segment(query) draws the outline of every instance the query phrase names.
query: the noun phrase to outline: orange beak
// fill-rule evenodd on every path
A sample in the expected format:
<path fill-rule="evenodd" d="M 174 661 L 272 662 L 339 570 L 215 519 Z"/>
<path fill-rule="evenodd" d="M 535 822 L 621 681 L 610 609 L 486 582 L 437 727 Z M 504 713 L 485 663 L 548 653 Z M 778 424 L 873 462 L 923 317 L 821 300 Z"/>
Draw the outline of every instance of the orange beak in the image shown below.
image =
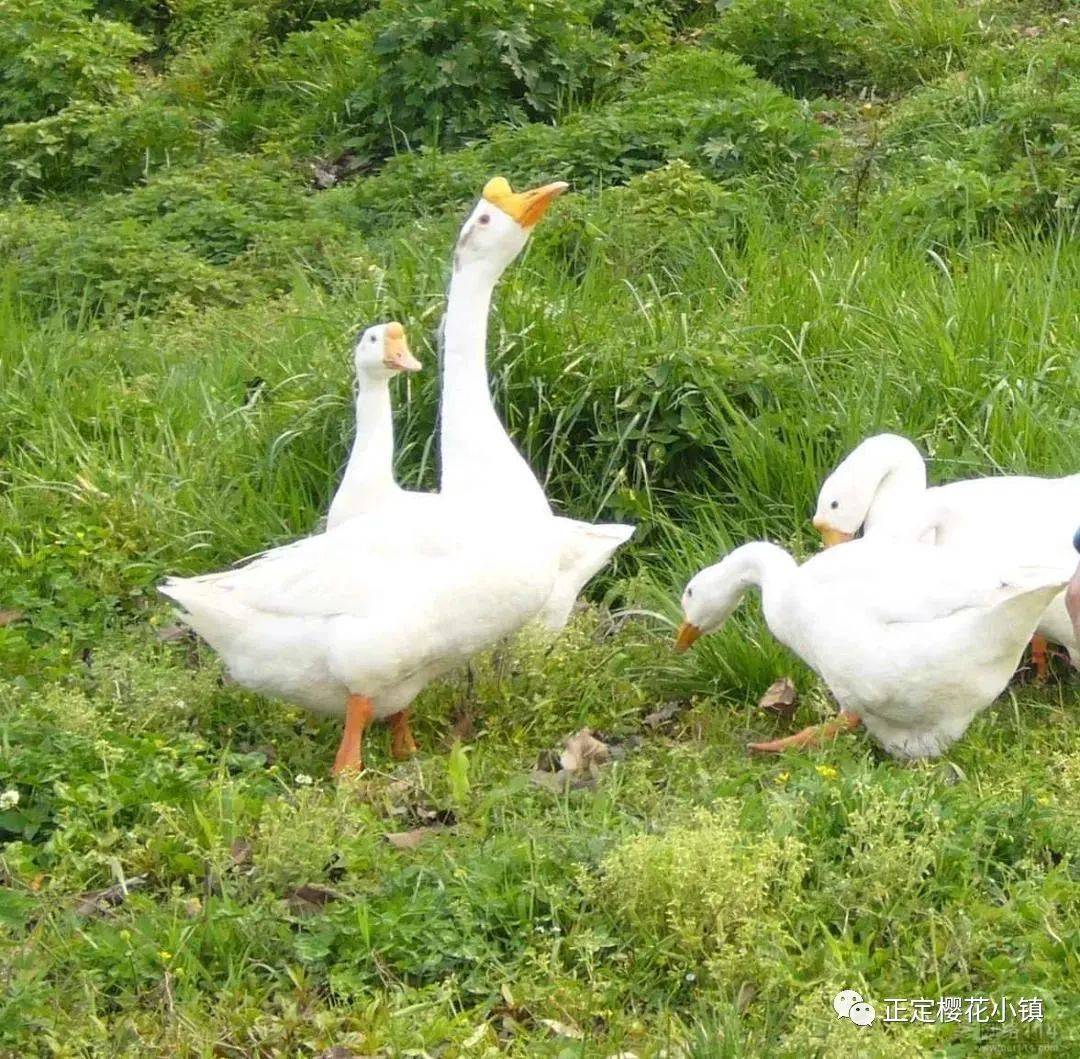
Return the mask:
<path fill-rule="evenodd" d="M 677 632 L 674 647 L 675 653 L 682 653 L 689 649 L 703 634 L 701 628 L 685 620 L 680 626 Z"/>
<path fill-rule="evenodd" d="M 386 367 L 392 370 L 411 373 L 421 370 L 421 364 L 411 353 L 408 346 L 404 328 L 399 322 L 394 321 L 387 324 L 384 333 L 384 351 L 383 362 Z"/>
<path fill-rule="evenodd" d="M 513 218 L 522 228 L 530 229 L 543 217 L 554 200 L 565 192 L 569 186 L 566 182 L 558 181 L 524 192 L 514 192 L 504 177 L 495 177 L 487 183 L 483 191 L 483 198 Z"/>
<path fill-rule="evenodd" d="M 824 547 L 827 548 L 850 541 L 854 538 L 854 534 L 837 530 L 832 527 L 824 520 L 816 517 L 813 521 L 813 526 L 819 533 L 822 539 Z"/>

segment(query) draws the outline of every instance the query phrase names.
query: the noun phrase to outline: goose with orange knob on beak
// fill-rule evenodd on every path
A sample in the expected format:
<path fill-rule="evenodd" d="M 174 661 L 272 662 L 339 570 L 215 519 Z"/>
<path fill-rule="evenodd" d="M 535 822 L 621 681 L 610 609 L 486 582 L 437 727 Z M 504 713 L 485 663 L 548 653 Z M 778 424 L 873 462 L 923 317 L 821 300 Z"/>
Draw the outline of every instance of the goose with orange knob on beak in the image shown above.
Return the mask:
<path fill-rule="evenodd" d="M 489 314 L 494 288 L 505 269 L 523 250 L 533 230 L 555 200 L 567 190 L 568 184 L 558 181 L 516 193 L 504 177 L 494 177 L 485 185 L 482 195 L 463 226 L 454 251 L 446 314 L 442 330 L 443 400 L 440 418 L 441 492 L 447 496 L 480 504 L 495 502 L 545 518 L 551 510 L 544 488 L 509 436 L 493 405 L 487 374 L 473 370 L 484 363 Z M 558 517 L 556 525 L 561 538 L 559 577 L 537 621 L 549 633 L 564 628 L 582 588 L 634 532 L 633 525 L 587 522 Z"/>
<path fill-rule="evenodd" d="M 468 219 L 454 248 L 458 294 L 478 294 L 481 301 L 453 296 L 459 325 L 452 328 L 449 307 L 443 361 L 441 424 L 444 472 L 441 494 L 401 493 L 318 534 L 266 552 L 244 566 L 200 576 L 168 579 L 159 590 L 183 608 L 180 617 L 220 654 L 234 679 L 246 687 L 322 713 L 344 715 L 344 728 L 332 771 L 338 774 L 363 769 L 363 736 L 373 720 L 400 718 L 427 684 L 543 615 L 554 598 L 565 599 L 566 559 L 570 520 L 557 519 L 522 488 L 522 479 L 500 481 L 498 472 L 523 462 L 496 416 L 488 388 L 485 345 L 487 308 L 494 282 L 526 244 L 530 230 L 566 185 L 549 185 L 530 193 L 515 193 L 497 179 Z M 406 725 L 394 730 L 395 753 L 412 749 Z M 466 465 L 475 458 L 481 469 L 478 479 L 469 479 Z M 387 331 L 383 345 L 393 353 L 397 332 Z M 378 458 L 389 468 L 390 448 Z"/>
<path fill-rule="evenodd" d="M 865 539 L 821 552 L 799 566 L 783 548 L 759 541 L 738 548 L 691 579 L 681 599 L 685 619 L 677 634 L 676 649 L 681 651 L 722 626 L 750 588 L 760 589 L 765 622 L 773 635 L 818 673 L 840 705 L 838 718 L 783 739 L 750 745 L 753 750 L 772 752 L 814 745 L 861 724 L 889 753 L 902 758 L 934 757 L 962 736 L 975 715 L 991 703 L 1007 683 L 1043 610 L 1069 579 L 1060 563 L 1046 567 L 1005 565 L 994 556 L 913 542 Z"/>
<path fill-rule="evenodd" d="M 859 533 L 868 538 L 885 537 L 993 552 L 1004 562 L 1052 563 L 1075 529 L 1076 512 L 1080 510 L 1080 474 L 1054 478 L 997 474 L 928 488 L 925 460 L 910 440 L 894 433 L 868 437 L 853 450 L 823 482 L 813 520 L 826 548 L 846 543 Z M 1062 596 L 1052 600 L 1038 624 L 1032 643 L 1032 664 L 1039 682 L 1048 674 L 1048 642 L 1063 646 L 1075 665 L 1080 665 L 1080 646 Z"/>

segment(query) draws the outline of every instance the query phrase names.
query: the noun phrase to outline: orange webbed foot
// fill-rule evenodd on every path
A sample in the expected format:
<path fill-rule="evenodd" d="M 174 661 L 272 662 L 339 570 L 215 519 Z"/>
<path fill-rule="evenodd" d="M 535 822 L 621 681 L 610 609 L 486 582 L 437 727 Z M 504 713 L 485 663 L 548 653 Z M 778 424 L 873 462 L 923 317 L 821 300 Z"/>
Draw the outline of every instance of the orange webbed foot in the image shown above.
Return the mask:
<path fill-rule="evenodd" d="M 1034 673 L 1034 682 L 1039 685 L 1045 684 L 1049 676 L 1049 647 L 1047 639 L 1039 634 L 1034 634 L 1030 643 L 1030 654 L 1032 666 Z"/>
<path fill-rule="evenodd" d="M 391 755 L 396 760 L 405 760 L 417 752 L 417 745 L 412 734 L 409 719 L 409 710 L 405 709 L 393 714 L 388 718 L 391 729 Z"/>
<path fill-rule="evenodd" d="M 372 721 L 374 712 L 371 700 L 365 696 L 352 694 L 347 700 L 344 730 L 332 769 L 332 775 L 339 775 L 346 771 L 359 772 L 363 770 L 362 747 L 364 733 Z"/>
<path fill-rule="evenodd" d="M 753 751 L 768 753 L 780 753 L 793 748 L 806 748 L 819 746 L 834 739 L 843 732 L 854 730 L 862 724 L 861 720 L 857 715 L 842 710 L 836 718 L 818 725 L 810 726 L 790 736 L 770 741 L 749 744 L 748 748 Z"/>

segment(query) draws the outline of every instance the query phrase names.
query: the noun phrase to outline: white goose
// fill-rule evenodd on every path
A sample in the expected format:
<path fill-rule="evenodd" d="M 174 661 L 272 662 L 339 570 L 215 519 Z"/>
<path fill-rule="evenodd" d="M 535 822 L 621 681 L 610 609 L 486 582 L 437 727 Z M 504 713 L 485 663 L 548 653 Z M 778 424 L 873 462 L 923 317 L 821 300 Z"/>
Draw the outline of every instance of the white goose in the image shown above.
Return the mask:
<path fill-rule="evenodd" d="M 441 493 L 461 500 L 497 496 L 520 511 L 550 512 L 547 497 L 531 468 L 510 441 L 492 403 L 484 357 L 477 352 L 486 349 L 489 314 L 493 290 L 504 270 L 524 247 L 530 231 L 552 197 L 561 194 L 568 186 L 560 181 L 526 193 L 514 193 L 505 179 L 497 176 L 486 184 L 481 198 L 464 225 L 456 247 L 443 328 L 444 400 L 441 412 Z M 557 521 L 564 536 L 559 576 L 551 596 L 539 616 L 540 623 L 553 632 L 564 628 L 581 588 L 634 532 L 633 525 L 588 523 L 561 518 Z M 451 378 L 455 381 L 452 403 L 448 398 Z"/>
<path fill-rule="evenodd" d="M 765 542 L 746 544 L 692 578 L 681 600 L 685 616 L 675 646 L 683 651 L 701 636 L 719 629 L 750 587 L 760 587 L 765 620 L 772 634 L 818 673 L 842 707 L 837 720 L 773 742 L 752 745 L 753 749 L 771 751 L 812 744 L 862 722 L 889 753 L 902 758 L 934 757 L 963 735 L 974 716 L 992 702 L 1008 682 L 1042 611 L 1069 579 L 1068 567 L 1007 567 L 994 557 L 972 550 L 945 549 L 919 542 L 865 539 L 819 553 L 799 566 L 786 551 Z"/>
<path fill-rule="evenodd" d="M 425 518 L 416 519 L 414 505 L 395 502 L 346 520 L 331 530 L 268 552 L 243 568 L 192 578 L 170 578 L 160 590 L 184 609 L 183 618 L 219 652 L 238 683 L 320 712 L 345 713 L 345 727 L 333 771 L 362 768 L 362 738 L 372 719 L 393 719 L 395 753 L 413 749 L 406 710 L 415 696 L 431 680 L 536 618 L 554 593 L 566 534 L 544 504 L 512 502 L 500 491 L 450 488 L 444 495 L 424 499 Z M 443 369 L 443 431 L 450 420 L 454 448 L 481 455 L 492 466 L 508 465 L 521 459 L 496 418 L 481 415 L 487 394 L 484 347 L 476 345 L 448 350 Z M 552 185 L 487 205 L 488 221 L 465 225 L 456 255 L 458 262 L 503 257 L 508 264 L 526 242 L 529 230 L 566 185 Z M 497 233 L 492 240 L 480 235 L 490 228 Z"/>
<path fill-rule="evenodd" d="M 1080 512 L 1080 474 L 1055 479 L 1026 476 L 991 476 L 927 488 L 926 467 L 922 456 L 910 440 L 892 433 L 870 437 L 854 449 L 822 484 L 813 521 L 827 547 L 848 541 L 861 529 L 867 538 L 880 535 L 991 550 L 1007 560 L 1036 562 L 1053 561 L 1067 548 Z M 1037 626 L 1032 653 L 1038 676 L 1046 676 L 1046 640 L 1065 646 L 1075 666 L 1080 664 L 1080 643 L 1067 614 L 1063 598 L 1052 600 Z"/>
<path fill-rule="evenodd" d="M 494 288 L 502 274 L 523 249 L 534 226 L 549 205 L 567 186 L 562 182 L 516 194 L 503 178 L 495 178 L 486 185 L 481 198 L 461 229 L 455 249 L 443 334 L 443 397 L 440 428 L 441 494 L 466 502 L 488 503 L 494 498 L 522 513 L 551 514 L 547 498 L 531 469 L 509 439 L 492 403 L 485 361 L 489 313 Z M 412 518 L 432 517 L 426 509 L 434 495 L 400 490 L 393 478 L 393 431 L 387 373 L 374 366 L 376 377 L 361 372 L 359 363 L 356 437 L 345 474 L 331 505 L 326 528 L 333 528 L 353 515 L 391 503 L 408 505 Z M 555 519 L 563 538 L 558 579 L 537 620 L 551 632 L 564 628 L 582 587 L 635 531 L 633 525 L 594 524 L 563 518 Z M 357 350 L 371 346 L 375 335 L 368 331 Z"/>
<path fill-rule="evenodd" d="M 366 329 L 357 342 L 354 352 L 357 395 L 355 404 L 356 420 L 354 441 L 343 478 L 329 508 L 326 527 L 332 529 L 358 514 L 376 510 L 396 499 L 402 492 L 393 475 L 394 436 L 389 382 L 398 373 L 419 371 L 422 364 L 410 353 L 404 329 L 400 323 L 394 321 Z"/>

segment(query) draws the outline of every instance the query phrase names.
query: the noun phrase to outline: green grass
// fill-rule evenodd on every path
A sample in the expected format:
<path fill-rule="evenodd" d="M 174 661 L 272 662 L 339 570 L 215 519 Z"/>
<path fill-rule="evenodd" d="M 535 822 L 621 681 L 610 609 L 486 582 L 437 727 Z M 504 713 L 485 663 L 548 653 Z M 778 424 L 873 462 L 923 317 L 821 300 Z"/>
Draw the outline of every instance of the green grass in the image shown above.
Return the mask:
<path fill-rule="evenodd" d="M 118 0 L 97 7 L 153 36 L 156 50 L 88 98 L 74 67 L 54 106 L 24 77 L 22 105 L 60 111 L 0 134 L 7 193 L 0 224 L 0 609 L 22 615 L 0 624 L 0 790 L 20 797 L 0 812 L 0 1056 L 65 1056 L 362 1056 L 932 1056 L 1072 1054 L 1080 1047 L 1080 683 L 1072 672 L 1043 689 L 1014 684 L 942 762 L 908 766 L 883 758 L 863 734 L 784 760 L 749 758 L 744 745 L 829 715 L 827 691 L 766 632 L 755 603 L 684 657 L 670 651 L 679 594 L 689 576 L 739 542 L 767 537 L 806 557 L 818 546 L 809 522 L 820 480 L 867 433 L 899 430 L 928 452 L 933 481 L 994 472 L 1074 473 L 1080 442 L 1075 36 L 1054 4 L 851 4 L 860 32 L 843 35 L 820 4 L 738 2 L 729 21 L 709 3 L 609 2 L 588 9 L 619 76 L 589 95 L 549 101 L 552 123 L 521 124 L 518 74 L 477 106 L 506 108 L 488 134 L 416 128 L 437 147 L 393 158 L 317 195 L 307 185 L 315 151 L 327 162 L 365 120 L 348 102 L 368 31 L 392 6 L 323 0 L 302 17 L 273 0 L 159 6 Z M 569 175 L 575 182 L 499 287 L 488 346 L 501 413 L 561 512 L 638 523 L 637 535 L 590 589 L 588 608 L 553 648 L 524 637 L 424 693 L 415 710 L 420 756 L 396 765 L 381 729 L 371 735 L 363 780 L 337 785 L 327 776 L 339 728 L 227 684 L 211 651 L 158 635 L 173 619 L 153 588 L 165 573 L 203 571 L 312 530 L 326 509 L 350 444 L 352 336 L 375 320 L 401 318 L 426 370 L 396 384 L 399 478 L 413 487 L 435 482 L 436 332 L 460 210 L 495 167 L 523 183 Z M 883 1011 L 885 997 L 1042 997 L 1045 1023 L 852 1026 L 835 1018 L 829 1000 L 842 986 L 859 989 Z M 555 794 L 531 781 L 538 762 L 587 725 L 625 751 L 588 788 Z M 757 709 L 766 686 L 790 673 L 802 696 L 790 726 Z M 720 39 L 787 92 L 832 90 L 831 99 L 797 100 L 696 40 Z M 416 849 L 397 849 L 384 836 L 439 822 Z M 555 15 L 542 47 L 580 54 Z M 454 745 L 453 720 L 468 704 L 476 733 Z M 643 718 L 672 701 L 678 716 L 656 731 Z M 109 908 L 87 899 L 112 886 Z"/>

